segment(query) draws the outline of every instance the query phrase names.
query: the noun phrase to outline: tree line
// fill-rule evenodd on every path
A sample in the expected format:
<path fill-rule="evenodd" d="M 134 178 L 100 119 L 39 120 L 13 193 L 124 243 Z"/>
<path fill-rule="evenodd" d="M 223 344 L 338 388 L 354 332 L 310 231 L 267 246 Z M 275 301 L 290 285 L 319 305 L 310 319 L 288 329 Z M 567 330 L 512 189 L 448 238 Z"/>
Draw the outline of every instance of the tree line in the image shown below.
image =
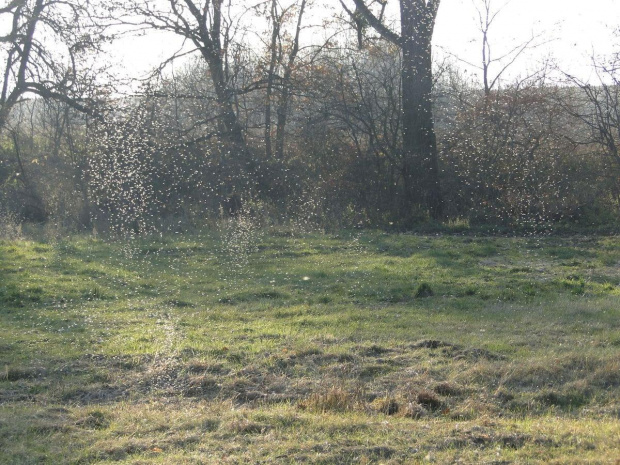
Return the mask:
<path fill-rule="evenodd" d="M 252 3 L 218 0 L 142 0 L 107 2 L 91 0 L 10 0 L 0 11 L 4 29 L 0 38 L 3 72 L 0 100 L 0 210 L 18 221 L 49 222 L 74 230 L 95 228 L 118 233 L 143 234 L 156 229 L 174 229 L 245 211 L 277 223 L 299 217 L 323 227 L 364 226 L 410 228 L 427 221 L 458 221 L 507 227 L 547 228 L 558 222 L 617 222 L 620 211 L 620 110 L 618 106 L 619 53 L 592 62 L 595 79 L 590 82 L 544 65 L 524 77 L 504 79 L 504 73 L 533 42 L 531 38 L 498 58 L 490 56 L 490 32 L 498 13 L 491 0 L 477 0 L 481 37 L 480 81 L 464 72 L 458 60 L 433 61 L 432 39 L 435 23 L 451 10 L 440 10 L 440 0 L 342 0 L 323 17 L 320 0 L 265 0 Z M 185 46 L 158 66 L 128 94 L 129 85 L 119 86 L 104 55 L 118 36 L 158 30 L 181 38 Z M 493 60 L 501 61 L 498 73 L 491 75 Z M 397 7 L 393 18 L 387 12 L 392 2 Z"/>

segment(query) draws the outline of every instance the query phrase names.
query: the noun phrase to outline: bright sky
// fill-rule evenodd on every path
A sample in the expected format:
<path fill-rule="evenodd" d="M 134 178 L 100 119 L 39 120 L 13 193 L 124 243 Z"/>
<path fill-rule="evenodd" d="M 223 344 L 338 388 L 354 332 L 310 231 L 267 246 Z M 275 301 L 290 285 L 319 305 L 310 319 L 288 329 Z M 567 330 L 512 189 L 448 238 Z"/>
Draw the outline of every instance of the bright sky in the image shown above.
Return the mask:
<path fill-rule="evenodd" d="M 526 54 L 514 65 L 515 71 L 535 67 L 546 56 L 552 55 L 563 70 L 577 74 L 586 79 L 590 72 L 591 57 L 593 53 L 601 55 L 609 54 L 614 50 L 613 29 L 620 27 L 620 0 L 590 0 L 586 3 L 582 0 L 512 0 L 506 4 L 506 0 L 494 0 L 493 6 L 506 5 L 498 16 L 489 33 L 489 38 L 494 55 L 499 56 L 534 35 L 541 35 L 541 42 L 550 41 Z M 478 64 L 481 60 L 480 32 L 477 28 L 479 24 L 474 2 L 481 4 L 480 0 L 443 0 L 440 9 L 437 21 L 434 40 L 435 44 L 466 60 Z M 620 47 L 620 39 L 614 42 Z"/>
<path fill-rule="evenodd" d="M 612 30 L 620 25 L 620 0 L 590 0 L 586 3 L 581 0 L 511 0 L 493 0 L 493 8 L 505 5 L 502 11 L 497 17 L 490 31 L 489 36 L 494 56 L 499 56 L 535 35 L 540 35 L 538 42 L 548 42 L 523 55 L 512 67 L 512 76 L 535 68 L 544 57 L 552 55 L 563 70 L 587 79 L 590 72 L 590 57 L 594 54 L 608 54 L 612 52 L 614 43 L 620 46 L 620 39 L 614 42 Z M 442 0 L 435 31 L 434 42 L 438 55 L 443 49 L 468 62 L 477 64 L 481 61 L 479 24 L 475 4 L 481 5 L 482 0 Z M 126 73 L 134 75 L 144 72 L 167 57 L 180 46 L 180 39 L 161 33 L 125 40 L 114 49 L 115 62 L 122 66 Z M 397 5 L 397 0 L 388 0 L 393 4 Z"/>

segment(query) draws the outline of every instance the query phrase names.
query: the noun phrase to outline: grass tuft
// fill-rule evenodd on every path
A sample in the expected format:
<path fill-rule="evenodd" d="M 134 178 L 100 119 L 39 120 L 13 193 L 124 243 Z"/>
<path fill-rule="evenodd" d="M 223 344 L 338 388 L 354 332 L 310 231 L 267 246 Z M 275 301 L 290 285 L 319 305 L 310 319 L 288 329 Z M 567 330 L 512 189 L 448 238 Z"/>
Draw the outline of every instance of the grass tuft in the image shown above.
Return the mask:
<path fill-rule="evenodd" d="M 341 386 L 332 386 L 324 392 L 314 392 L 306 399 L 299 404 L 302 409 L 320 413 L 333 412 L 346 412 L 351 411 L 359 407 L 362 403 L 362 397 L 359 391 L 354 391 L 348 390 Z"/>
<path fill-rule="evenodd" d="M 418 285 L 415 292 L 415 297 L 420 298 L 432 297 L 434 294 L 434 292 L 430 284 L 426 283 L 423 282 Z"/>
<path fill-rule="evenodd" d="M 433 392 L 425 390 L 417 393 L 417 402 L 424 407 L 430 410 L 437 410 L 442 407 L 442 403 L 438 396 Z"/>

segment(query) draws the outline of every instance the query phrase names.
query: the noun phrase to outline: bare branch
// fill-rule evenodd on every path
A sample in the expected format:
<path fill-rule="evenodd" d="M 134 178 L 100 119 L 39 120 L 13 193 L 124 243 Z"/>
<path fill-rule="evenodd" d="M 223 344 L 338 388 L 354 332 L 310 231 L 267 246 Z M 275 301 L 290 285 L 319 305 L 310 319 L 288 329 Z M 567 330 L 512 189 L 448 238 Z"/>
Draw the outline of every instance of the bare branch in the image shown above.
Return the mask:
<path fill-rule="evenodd" d="M 396 45 L 400 46 L 402 42 L 402 38 L 397 34 L 391 30 L 372 13 L 364 1 L 365 0 L 353 0 L 358 10 L 371 27 L 373 27 L 383 38 Z M 439 1 L 434 1 L 431 3 L 435 3 L 439 4 Z"/>

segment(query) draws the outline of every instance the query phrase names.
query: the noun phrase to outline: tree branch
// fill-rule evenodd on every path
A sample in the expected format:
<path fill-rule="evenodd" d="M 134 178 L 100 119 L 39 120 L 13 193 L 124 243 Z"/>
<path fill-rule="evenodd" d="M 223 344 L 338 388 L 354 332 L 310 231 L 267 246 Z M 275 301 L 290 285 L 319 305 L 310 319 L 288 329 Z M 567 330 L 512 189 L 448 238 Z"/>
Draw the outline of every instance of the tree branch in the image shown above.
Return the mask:
<path fill-rule="evenodd" d="M 363 0 L 353 0 L 358 10 L 371 27 L 372 27 L 386 40 L 400 47 L 402 43 L 402 38 L 386 26 L 373 14 Z M 439 0 L 432 0 L 433 4 L 435 1 L 439 4 Z"/>

